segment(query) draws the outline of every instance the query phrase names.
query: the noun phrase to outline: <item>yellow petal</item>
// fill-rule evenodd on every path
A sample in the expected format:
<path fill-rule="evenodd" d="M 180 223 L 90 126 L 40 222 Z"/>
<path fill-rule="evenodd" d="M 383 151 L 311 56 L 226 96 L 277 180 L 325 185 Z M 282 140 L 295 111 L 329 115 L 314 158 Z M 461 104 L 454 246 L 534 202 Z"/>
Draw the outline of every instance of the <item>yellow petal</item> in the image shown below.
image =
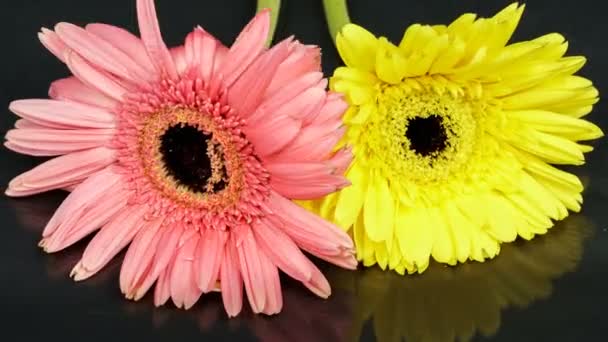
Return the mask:
<path fill-rule="evenodd" d="M 517 226 L 524 224 L 521 218 L 513 215 L 515 210 L 510 202 L 504 198 L 501 194 L 494 193 L 486 196 L 485 200 L 491 210 L 488 216 L 489 222 L 487 229 L 488 233 L 497 240 L 504 242 L 513 242 L 517 236 Z"/>
<path fill-rule="evenodd" d="M 347 66 L 358 68 L 368 71 L 373 71 L 377 45 L 377 38 L 367 30 L 357 25 L 351 24 L 347 24 L 342 28 L 341 32 L 337 35 L 336 44 L 338 51 L 343 60 Z"/>
<path fill-rule="evenodd" d="M 377 79 L 374 74 L 369 72 L 354 68 L 344 67 L 339 67 L 334 71 L 333 78 L 335 79 L 348 80 L 363 85 L 372 86 L 377 83 Z"/>
<path fill-rule="evenodd" d="M 428 218 L 429 212 L 423 208 L 415 208 L 399 206 L 395 223 L 395 230 L 398 240 L 400 249 L 404 257 L 417 265 L 421 265 L 428 261 L 433 244 L 433 237 L 432 233 L 433 229 Z"/>
<path fill-rule="evenodd" d="M 406 76 L 411 77 L 424 75 L 430 72 L 431 67 L 437 58 L 438 55 L 442 53 L 448 46 L 448 35 L 442 35 L 440 36 L 435 36 L 429 39 L 421 50 L 414 52 L 409 58 L 407 63 Z"/>
<path fill-rule="evenodd" d="M 376 77 L 370 73 L 353 68 L 341 67 L 335 70 L 334 76 L 330 79 L 329 86 L 331 90 L 345 94 L 347 100 L 350 104 L 359 105 L 372 100 L 375 94 L 374 85 L 379 81 Z"/>
<path fill-rule="evenodd" d="M 402 258 L 402 254 L 400 250 L 396 245 L 394 248 L 388 248 L 389 252 L 389 269 L 396 269 L 399 265 Z M 397 241 L 392 244 L 397 244 Z"/>
<path fill-rule="evenodd" d="M 355 245 L 357 257 L 358 260 L 361 261 L 363 260 L 366 253 L 366 249 L 368 249 L 366 242 L 367 241 L 366 236 L 365 229 L 363 221 L 363 215 L 359 214 L 355 221 L 353 225 L 353 237 Z"/>
<path fill-rule="evenodd" d="M 556 168 L 544 162 L 538 158 L 528 154 L 520 153 L 517 156 L 521 161 L 525 169 L 530 173 L 534 174 L 535 178 L 539 178 L 539 177 L 560 185 L 565 188 L 573 192 L 578 193 L 582 192 L 583 188 L 583 185 L 578 177 L 572 174 Z"/>
<path fill-rule="evenodd" d="M 339 195 L 336 191 L 324 197 L 321 201 L 318 213 L 322 217 L 330 221 L 334 221 L 334 215 L 336 204 Z M 350 227 L 348 226 L 342 227 L 346 230 Z"/>
<path fill-rule="evenodd" d="M 509 118 L 529 125 L 539 131 L 559 135 L 573 141 L 596 139 L 603 136 L 603 132 L 599 127 L 588 121 L 546 111 L 538 110 L 520 110 L 518 111 L 506 111 L 505 113 Z"/>
<path fill-rule="evenodd" d="M 383 37 L 379 39 L 379 47 L 376 53 L 376 65 L 375 67 L 376 73 L 380 79 L 388 83 L 395 84 L 400 83 L 405 74 L 407 65 L 406 60 L 395 46 L 386 40 L 387 39 Z"/>
<path fill-rule="evenodd" d="M 433 258 L 439 262 L 455 265 L 457 261 L 449 228 L 440 211 L 442 209 L 432 208 L 429 211 L 429 218 L 433 232 L 433 246 L 431 251 Z"/>
<path fill-rule="evenodd" d="M 578 99 L 585 98 L 597 98 L 597 90 L 590 90 L 587 92 L 582 93 L 576 90 L 566 89 L 547 88 L 540 85 L 539 87 L 512 95 L 503 98 L 503 105 L 505 109 L 517 110 L 520 109 L 542 109 L 557 104 L 563 105 Z"/>
<path fill-rule="evenodd" d="M 464 39 L 468 37 L 472 28 L 472 25 L 476 18 L 476 15 L 472 13 L 467 13 L 462 15 L 451 23 L 448 27 L 448 32 L 453 35 L 458 36 Z"/>
<path fill-rule="evenodd" d="M 361 105 L 372 100 L 375 93 L 373 88 L 363 85 L 344 80 L 336 79 L 331 84 L 331 90 L 342 93 L 344 94 L 348 103 L 354 105 Z"/>
<path fill-rule="evenodd" d="M 386 268 L 388 265 L 388 252 L 386 248 L 386 246 L 384 242 L 374 242 L 374 247 L 376 259 L 378 264 L 381 268 L 382 270 L 386 270 Z"/>
<path fill-rule="evenodd" d="M 563 164 L 582 165 L 584 161 L 583 153 L 577 144 L 570 140 L 549 134 L 543 133 L 530 128 L 521 127 L 520 131 L 515 133 L 508 138 L 511 144 L 522 150 L 533 154 L 545 161 L 554 164 Z"/>
<path fill-rule="evenodd" d="M 439 34 L 430 26 L 426 25 L 414 24 L 409 27 L 404 34 L 403 38 L 399 45 L 399 48 L 402 52 L 404 57 L 408 57 L 420 49 L 420 47 L 424 46 L 435 37 Z"/>
<path fill-rule="evenodd" d="M 516 3 L 513 3 L 498 13 L 493 17 L 496 28 L 492 37 L 489 37 L 490 45 L 491 50 L 504 47 L 510 39 L 518 24 L 524 11 L 525 5 L 520 6 Z"/>
<path fill-rule="evenodd" d="M 437 55 L 437 57 L 430 68 L 429 72 L 430 74 L 449 73 L 453 67 L 459 63 L 459 62 L 464 56 L 466 49 L 466 43 L 457 37 L 452 41 L 448 45 L 442 53 Z"/>
<path fill-rule="evenodd" d="M 344 116 L 344 121 L 350 124 L 357 125 L 364 124 L 377 110 L 376 104 L 372 102 L 367 103 L 363 104 L 359 107 L 350 107 L 346 114 Z"/>
<path fill-rule="evenodd" d="M 365 190 L 367 187 L 367 176 L 365 171 L 358 163 L 354 163 L 346 174 L 347 179 L 351 181 L 352 185 L 343 189 L 339 193 L 335 208 L 335 223 L 345 229 L 348 229 L 356 220 L 359 215 L 365 199 Z"/>
<path fill-rule="evenodd" d="M 394 200 L 391 193 L 386 179 L 379 176 L 374 177 L 369 183 L 364 205 L 364 220 L 367 233 L 370 239 L 376 242 L 382 242 L 392 237 L 393 232 L 394 210 Z"/>
<path fill-rule="evenodd" d="M 470 227 L 471 223 L 461 212 L 454 203 L 449 203 L 444 206 L 444 211 L 446 218 L 447 225 L 451 231 L 451 235 L 453 242 L 456 258 L 461 262 L 465 262 L 471 254 L 471 239 L 472 239 Z"/>

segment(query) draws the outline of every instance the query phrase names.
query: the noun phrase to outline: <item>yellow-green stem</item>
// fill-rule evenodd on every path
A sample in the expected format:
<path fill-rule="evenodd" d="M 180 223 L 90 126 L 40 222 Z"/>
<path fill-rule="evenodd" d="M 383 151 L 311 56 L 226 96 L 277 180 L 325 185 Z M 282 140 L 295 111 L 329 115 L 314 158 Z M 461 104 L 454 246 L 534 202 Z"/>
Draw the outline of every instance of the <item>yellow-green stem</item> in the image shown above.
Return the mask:
<path fill-rule="evenodd" d="M 324 9 L 327 22 L 330 34 L 334 41 L 343 26 L 351 22 L 349 17 L 347 4 L 346 1 L 348 0 L 323 0 Z"/>
<path fill-rule="evenodd" d="M 260 12 L 261 10 L 269 8 L 271 11 L 271 23 L 270 27 L 269 34 L 266 45 L 270 46 L 273 40 L 276 27 L 279 15 L 280 8 L 281 4 L 281 0 L 257 0 L 257 12 Z"/>

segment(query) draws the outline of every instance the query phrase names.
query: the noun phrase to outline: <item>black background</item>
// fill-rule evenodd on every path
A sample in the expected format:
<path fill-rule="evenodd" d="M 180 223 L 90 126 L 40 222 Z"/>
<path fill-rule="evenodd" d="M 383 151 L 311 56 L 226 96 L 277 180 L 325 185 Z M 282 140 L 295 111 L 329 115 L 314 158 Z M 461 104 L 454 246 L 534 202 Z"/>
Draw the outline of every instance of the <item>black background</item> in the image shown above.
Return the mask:
<path fill-rule="evenodd" d="M 361 321 L 362 307 L 373 312 L 375 298 L 370 298 L 368 271 L 346 275 L 332 267 L 324 266 L 334 284 L 334 294 L 328 302 L 317 299 L 302 287 L 285 279 L 285 307 L 282 314 L 275 318 L 254 317 L 247 308 L 237 319 L 228 320 L 223 312 L 219 295 L 209 295 L 188 312 L 168 307 L 154 310 L 150 296 L 137 304 L 124 300 L 118 288 L 119 259 L 88 282 L 75 284 L 67 276 L 78 259 L 84 243 L 56 255 L 44 255 L 36 246 L 42 228 L 66 193 L 55 192 L 18 200 L 0 197 L 0 339 L 4 341 L 22 340 L 149 341 L 207 340 L 312 341 L 348 340 L 360 335 L 352 331 Z M 576 242 L 554 243 L 551 236 L 510 246 L 511 254 L 503 253 L 501 263 L 509 263 L 509 255 L 518 255 L 525 262 L 538 262 L 540 275 L 545 261 L 559 265 L 565 261 L 549 253 L 548 260 L 527 251 L 544 245 L 563 252 L 576 270 L 545 284 L 552 286 L 520 306 L 492 296 L 500 308 L 500 329 L 489 339 L 499 341 L 604 341 L 608 332 L 607 319 L 608 218 L 606 214 L 608 187 L 605 164 L 608 152 L 605 141 L 599 141 L 586 166 L 575 171 L 588 183 L 582 216 L 585 234 L 581 261 L 577 262 Z M 10 101 L 22 98 L 45 98 L 50 81 L 69 75 L 67 69 L 40 45 L 36 36 L 40 26 L 51 27 L 57 22 L 66 21 L 82 25 L 91 22 L 110 23 L 136 32 L 135 1 L 115 0 L 5 1 L 0 6 L 0 32 L 3 49 L 0 58 L 0 105 L 5 109 Z M 480 281 L 494 275 L 500 265 L 498 261 L 450 269 L 435 268 L 419 279 L 384 274 L 379 277 L 377 297 L 388 298 L 397 311 L 377 314 L 375 320 L 388 317 L 381 325 L 388 331 L 375 332 L 372 323 L 365 323 L 360 339 L 371 340 L 407 326 L 403 312 L 419 320 L 414 324 L 429 336 L 438 331 L 459 330 L 455 325 L 488 298 L 477 289 Z M 561 32 L 570 42 L 569 54 L 586 55 L 589 61 L 581 73 L 594 81 L 601 94 L 606 93 L 608 81 L 605 13 L 599 0 L 554 1 L 530 0 L 515 39 L 529 39 L 550 32 Z M 463 12 L 475 12 L 487 17 L 507 5 L 509 1 L 471 0 L 424 0 L 378 1 L 352 0 L 350 4 L 353 21 L 398 43 L 405 28 L 413 22 L 447 23 Z M 197 23 L 226 43 L 230 43 L 254 13 L 255 2 L 251 0 L 158 0 L 157 5 L 164 37 L 170 46 L 182 44 L 184 37 Z M 276 38 L 280 39 L 294 34 L 303 42 L 323 47 L 323 67 L 327 74 L 341 63 L 327 33 L 320 0 L 284 0 Z M 463 280 L 449 293 L 461 303 L 451 308 L 452 316 L 441 306 L 452 303 L 449 297 L 424 293 L 434 299 L 415 306 L 400 295 L 404 288 L 418 280 L 430 291 L 446 275 Z M 14 154 L 2 148 L 0 152 L 0 183 L 3 189 L 11 178 L 39 163 L 39 159 Z M 601 101 L 589 117 L 607 131 L 606 106 Z M 12 126 L 16 117 L 4 110 L 0 120 L 2 135 Z M 525 277 L 516 270 L 508 273 L 499 284 L 524 281 Z M 581 215 L 555 227 L 557 235 L 566 226 L 580 224 Z M 468 324 L 470 331 L 477 330 L 474 320 Z M 472 272 L 482 276 L 466 278 Z M 451 340 L 449 333 L 439 340 Z M 423 298 L 414 293 L 409 298 Z M 474 339 L 487 340 L 479 335 Z M 543 277 L 533 273 L 529 277 Z"/>

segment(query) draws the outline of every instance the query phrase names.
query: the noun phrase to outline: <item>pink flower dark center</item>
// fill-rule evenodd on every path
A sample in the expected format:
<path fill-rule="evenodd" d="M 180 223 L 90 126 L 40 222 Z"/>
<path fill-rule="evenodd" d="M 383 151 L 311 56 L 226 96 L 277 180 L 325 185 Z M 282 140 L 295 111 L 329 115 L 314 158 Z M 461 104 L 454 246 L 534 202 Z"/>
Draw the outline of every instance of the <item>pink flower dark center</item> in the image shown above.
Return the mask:
<path fill-rule="evenodd" d="M 207 134 L 195 127 L 188 124 L 180 124 L 169 127 L 161 137 L 160 151 L 168 174 L 179 183 L 194 192 L 203 193 L 215 193 L 225 189 L 228 181 L 222 145 L 215 141 L 212 134 Z"/>
<path fill-rule="evenodd" d="M 220 127 L 210 115 L 186 108 L 170 108 L 150 115 L 145 121 L 143 127 L 139 133 L 139 155 L 147 178 L 165 195 L 187 206 L 206 207 L 225 207 L 238 201 L 244 180 L 242 162 L 231 133 Z"/>

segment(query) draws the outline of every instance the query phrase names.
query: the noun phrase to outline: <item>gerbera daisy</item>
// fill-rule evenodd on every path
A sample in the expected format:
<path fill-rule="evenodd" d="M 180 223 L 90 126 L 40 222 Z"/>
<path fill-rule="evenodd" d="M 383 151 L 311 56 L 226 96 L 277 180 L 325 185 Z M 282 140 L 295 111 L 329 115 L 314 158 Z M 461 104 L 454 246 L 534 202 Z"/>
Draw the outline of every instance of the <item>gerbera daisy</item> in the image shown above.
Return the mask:
<path fill-rule="evenodd" d="M 177 307 L 190 308 L 203 293 L 220 288 L 227 314 L 234 317 L 241 311 L 243 283 L 253 312 L 271 314 L 281 311 L 282 302 L 278 268 L 323 298 L 330 295 L 330 285 L 301 249 L 347 269 L 357 267 L 351 240 L 342 230 L 297 206 L 289 199 L 310 199 L 333 192 L 349 184 L 342 175 L 351 158 L 349 150 L 331 151 L 341 136 L 341 115 L 347 107 L 339 95 L 326 93 L 318 48 L 287 39 L 268 50 L 264 46 L 269 30 L 269 11 L 263 11 L 250 22 L 229 49 L 199 27 L 188 35 L 184 45 L 169 50 L 161 38 L 153 0 L 136 1 L 141 39 L 117 27 L 94 23 L 83 28 L 60 22 L 53 31 L 44 28 L 39 36 L 43 44 L 69 67 L 74 76 L 54 82 L 49 91 L 51 99 L 21 100 L 11 103 L 10 109 L 22 118 L 7 135 L 6 146 L 14 151 L 35 156 L 59 156 L 11 180 L 7 195 L 26 196 L 54 189 L 73 189 L 46 226 L 40 246 L 47 252 L 57 252 L 99 229 L 70 275 L 77 281 L 91 277 L 130 243 L 120 272 L 120 288 L 127 298 L 138 300 L 156 283 L 154 302 L 159 306 L 171 298 Z"/>
<path fill-rule="evenodd" d="M 585 64 L 585 57 L 564 57 L 568 45 L 561 35 L 552 33 L 530 41 L 508 44 L 525 7 L 512 4 L 493 17 L 476 19 L 475 14 L 465 14 L 447 26 L 411 25 L 398 46 L 353 24 L 347 24 L 337 36 L 336 45 L 346 66 L 337 68 L 330 82 L 331 89 L 343 93 L 351 106 L 343 118 L 348 131 L 342 143 L 353 146 L 354 160 L 346 175 L 354 185 L 313 203 L 304 204 L 351 232 L 355 241 L 358 258 L 367 266 L 375 264 L 404 273 L 423 272 L 431 259 L 452 265 L 469 260 L 483 261 L 498 254 L 500 243 L 514 241 L 518 235 L 528 240 L 538 234 L 543 234 L 558 220 L 581 208 L 583 186 L 577 177 L 552 165 L 580 165 L 584 163 L 584 153 L 591 151 L 591 147 L 577 142 L 601 137 L 603 133 L 597 126 L 581 118 L 589 113 L 599 94 L 588 79 L 572 75 Z"/>
<path fill-rule="evenodd" d="M 557 224 L 554 232 L 528 242 L 505 245 L 500 257 L 483 264 L 472 263 L 448 269 L 434 262 L 424 274 L 404 281 L 399 275 L 391 272 L 383 272 L 377 268 L 369 268 L 359 272 L 345 272 L 337 271 L 328 275 L 334 287 L 340 289 L 340 294 L 349 293 L 351 300 L 347 302 L 352 309 L 350 316 L 353 321 L 350 340 L 359 340 L 365 327 L 373 326 L 376 338 L 378 342 L 399 341 L 472 341 L 477 334 L 487 337 L 495 335 L 501 326 L 501 314 L 509 308 L 527 308 L 537 301 L 550 297 L 554 281 L 577 268 L 582 256 L 586 239 L 591 236 L 593 229 L 590 221 L 581 216 L 573 216 Z"/>

